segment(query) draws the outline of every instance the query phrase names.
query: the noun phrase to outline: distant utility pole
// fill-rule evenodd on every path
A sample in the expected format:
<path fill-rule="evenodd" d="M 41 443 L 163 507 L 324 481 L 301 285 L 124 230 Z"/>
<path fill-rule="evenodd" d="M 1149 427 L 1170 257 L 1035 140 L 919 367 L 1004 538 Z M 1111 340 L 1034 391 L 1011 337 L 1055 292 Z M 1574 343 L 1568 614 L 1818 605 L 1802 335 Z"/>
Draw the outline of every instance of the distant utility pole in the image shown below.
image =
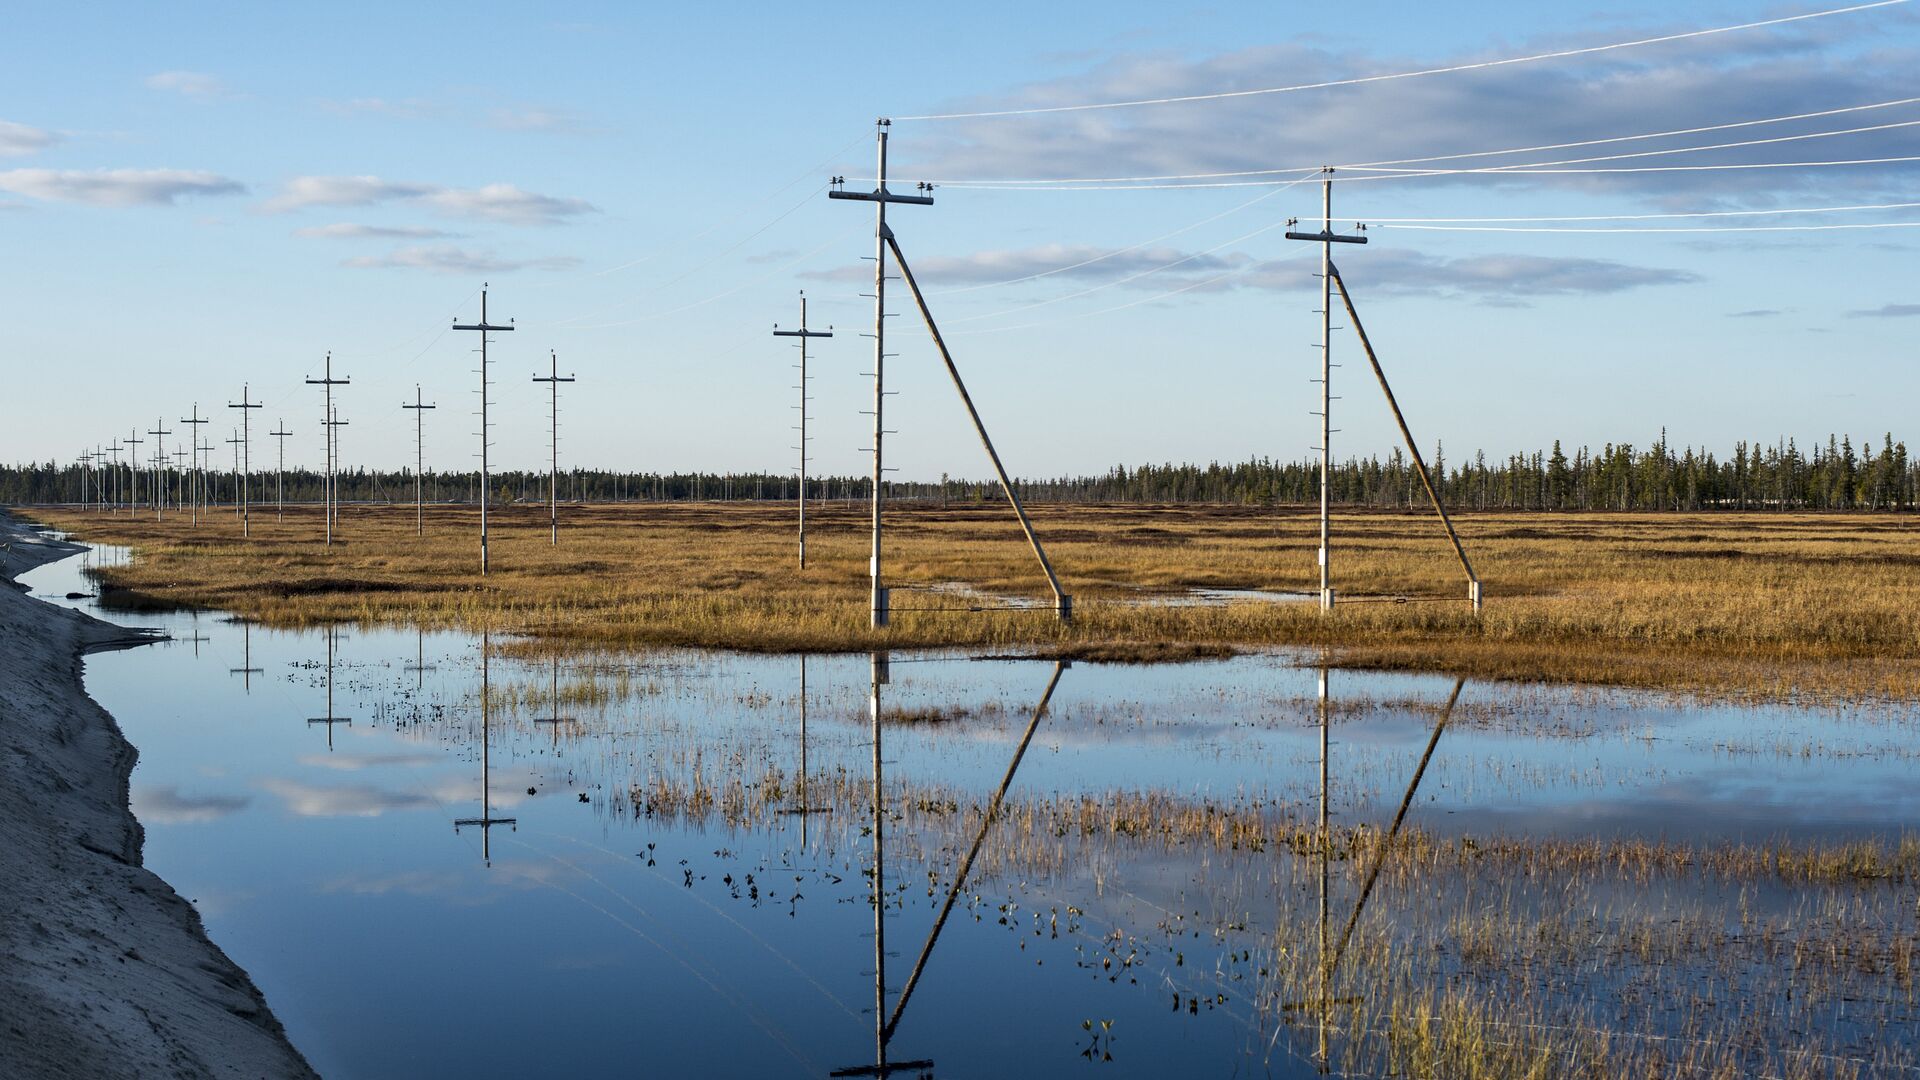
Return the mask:
<path fill-rule="evenodd" d="M 250 410 L 262 408 L 262 404 L 250 402 L 250 388 L 248 384 L 243 383 L 243 403 L 230 403 L 228 407 L 240 409 L 243 421 L 241 447 L 242 455 L 242 477 L 240 483 L 240 502 L 243 527 L 243 537 L 250 537 L 250 512 L 248 494 L 251 473 L 250 458 Z"/>
<path fill-rule="evenodd" d="M 832 331 L 810 331 L 807 325 L 807 302 L 803 291 L 800 298 L 800 329 L 784 331 L 775 326 L 774 336 L 798 337 L 797 346 L 800 350 L 799 375 L 799 421 L 798 425 L 799 441 L 797 448 L 799 455 L 798 537 L 798 564 L 801 569 L 806 567 L 805 520 L 807 465 L 808 373 L 807 364 L 808 359 L 807 340 L 813 337 L 833 337 Z"/>
<path fill-rule="evenodd" d="M 145 441 L 134 437 L 139 433 L 135 430 L 131 430 L 123 445 L 127 446 L 129 487 L 128 495 L 129 516 L 139 506 L 139 464 L 135 447 Z"/>
<path fill-rule="evenodd" d="M 557 374 L 557 354 L 550 349 L 550 375 L 546 377 L 533 376 L 532 381 L 536 383 L 546 382 L 550 387 L 551 433 L 550 486 L 550 543 L 557 547 L 557 444 L 558 438 L 557 415 L 557 391 L 559 383 L 576 381 L 575 375 L 560 378 Z"/>
<path fill-rule="evenodd" d="M 342 426 L 347 426 L 349 422 L 338 419 L 336 404 L 325 422 L 329 435 L 332 456 L 331 471 L 334 478 L 332 482 L 334 526 L 337 531 L 340 500 L 338 490 L 338 475 L 340 471 L 340 441 L 337 429 Z"/>
<path fill-rule="evenodd" d="M 890 121 L 882 117 L 877 123 L 878 161 L 876 187 L 872 192 L 844 191 L 845 177 L 835 177 L 827 197 L 876 203 L 875 341 L 874 454 L 871 573 L 872 583 L 871 625 L 876 628 L 887 625 L 888 593 L 882 584 L 881 537 L 882 486 L 884 478 L 881 453 L 884 430 L 881 420 L 883 401 L 884 338 L 886 262 L 889 251 L 898 266 L 953 383 L 1054 596 L 1056 615 L 1064 622 L 1071 618 L 1071 597 L 1064 592 L 968 392 L 900 246 L 885 220 L 887 203 L 932 205 L 932 185 L 923 183 L 916 188 L 923 194 L 911 196 L 893 194 L 887 187 L 887 147 Z"/>
<path fill-rule="evenodd" d="M 350 385 L 350 378 L 334 379 L 331 374 L 331 352 L 327 351 L 325 361 L 325 374 L 322 380 L 306 379 L 307 384 L 324 385 L 325 399 L 322 424 L 325 435 L 325 454 L 326 472 L 323 491 L 325 507 L 325 544 L 330 547 L 333 542 L 335 507 L 334 438 L 334 411 L 331 394 L 333 385 Z"/>
<path fill-rule="evenodd" d="M 480 525 L 480 542 L 481 570 L 483 577 L 488 571 L 488 528 L 487 513 L 490 496 L 488 490 L 488 358 L 487 349 L 489 332 L 509 332 L 515 330 L 512 319 L 505 325 L 489 324 L 487 316 L 488 284 L 482 283 L 480 321 L 475 324 L 453 324 L 452 329 L 476 331 L 480 333 L 480 414 L 481 466 L 479 479 L 481 520 Z"/>
<path fill-rule="evenodd" d="M 182 418 L 179 422 L 190 425 L 188 429 L 192 460 L 191 477 L 189 481 L 189 502 L 191 506 L 191 523 L 198 526 L 200 514 L 200 503 L 203 497 L 203 479 L 200 475 L 198 447 L 201 439 L 199 426 L 211 422 L 207 419 L 198 417 L 196 401 L 190 418 Z"/>
<path fill-rule="evenodd" d="M 242 518 L 244 527 L 244 520 L 242 509 L 245 485 L 241 475 L 241 445 L 243 440 L 236 429 L 227 441 L 233 447 L 234 457 L 234 472 L 236 483 L 234 506 L 236 517 Z"/>
<path fill-rule="evenodd" d="M 285 429 L 284 418 L 280 418 L 277 429 L 268 433 L 278 438 L 278 455 L 276 475 L 276 521 L 283 520 L 284 508 L 284 454 L 285 438 L 293 433 Z"/>
<path fill-rule="evenodd" d="M 164 473 L 166 466 L 166 458 L 164 448 L 164 436 L 173 432 L 163 429 L 163 419 L 156 416 L 156 428 L 149 430 L 147 434 L 155 436 L 155 447 L 154 458 L 155 464 L 154 489 L 155 493 L 154 504 L 156 523 L 161 520 L 165 492 Z"/>
<path fill-rule="evenodd" d="M 417 535 L 424 536 L 424 509 L 422 481 L 423 461 L 423 422 L 424 410 L 436 408 L 436 404 L 425 404 L 421 402 L 421 387 L 416 383 L 416 403 L 409 405 L 403 403 L 403 408 L 416 411 L 416 527 Z"/>
<path fill-rule="evenodd" d="M 191 457 L 188 449 L 178 448 L 171 453 L 177 475 L 176 506 L 188 505 L 192 497 L 191 482 Z"/>
<path fill-rule="evenodd" d="M 1321 353 L 1321 435 L 1320 532 L 1318 555 L 1320 588 L 1319 607 L 1324 613 L 1332 610 L 1334 598 L 1330 574 L 1330 480 L 1331 470 L 1330 437 L 1334 430 L 1330 426 L 1331 324 L 1332 276 L 1331 243 L 1366 244 L 1366 236 L 1334 234 L 1331 227 L 1332 167 L 1325 167 L 1323 172 L 1323 229 L 1317 233 L 1287 231 L 1286 238 L 1320 243 L 1322 248 L 1321 283 L 1322 342 L 1319 346 Z"/>
<path fill-rule="evenodd" d="M 117 512 L 120 501 L 120 474 L 118 457 L 121 448 L 116 440 L 108 445 L 106 449 L 111 461 L 112 488 L 109 508 L 109 512 Z"/>

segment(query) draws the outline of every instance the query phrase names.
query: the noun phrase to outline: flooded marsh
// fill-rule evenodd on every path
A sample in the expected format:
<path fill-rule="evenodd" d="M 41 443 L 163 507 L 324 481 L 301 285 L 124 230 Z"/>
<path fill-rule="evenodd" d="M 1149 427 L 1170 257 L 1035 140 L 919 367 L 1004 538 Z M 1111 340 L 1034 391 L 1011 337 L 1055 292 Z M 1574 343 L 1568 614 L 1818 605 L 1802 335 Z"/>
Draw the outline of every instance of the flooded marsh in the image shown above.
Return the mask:
<path fill-rule="evenodd" d="M 1920 709 L 1901 702 L 1750 706 L 1656 693 L 1327 669 L 1301 649 L 1159 666 L 978 659 L 954 650 L 820 655 L 553 648 L 519 639 L 365 626 L 280 631 L 205 611 L 116 615 L 169 632 L 169 641 L 87 659 L 87 685 L 142 753 L 132 788 L 150 865 L 196 904 L 211 934 L 257 981 L 298 1046 L 326 1076 L 533 1075 L 564 1069 L 767 1075 L 1048 1076 L 1083 1067 L 1117 1075 L 1688 1076 L 1912 1076 L 1920 1065 L 1920 784 Z M 29 575 L 35 594 L 85 607 L 81 562 L 122 557 L 108 549 Z"/>

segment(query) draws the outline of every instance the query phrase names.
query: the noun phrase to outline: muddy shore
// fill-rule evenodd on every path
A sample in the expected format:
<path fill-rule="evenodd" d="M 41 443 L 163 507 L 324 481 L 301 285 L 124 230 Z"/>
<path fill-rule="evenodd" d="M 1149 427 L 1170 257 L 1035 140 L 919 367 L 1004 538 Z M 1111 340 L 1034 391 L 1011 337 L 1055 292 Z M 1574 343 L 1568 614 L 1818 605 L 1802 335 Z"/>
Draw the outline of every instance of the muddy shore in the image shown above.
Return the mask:
<path fill-rule="evenodd" d="M 143 830 L 129 808 L 127 783 L 138 756 L 111 716 L 84 693 L 81 670 L 85 653 L 138 645 L 148 640 L 136 632 L 30 598 L 14 581 L 21 572 L 81 550 L 79 546 L 50 540 L 0 511 L 0 784 L 0 1051 L 0 1077 L 311 1077 L 316 1075 L 289 1041 L 252 979 L 208 939 L 197 910 L 142 864 Z"/>

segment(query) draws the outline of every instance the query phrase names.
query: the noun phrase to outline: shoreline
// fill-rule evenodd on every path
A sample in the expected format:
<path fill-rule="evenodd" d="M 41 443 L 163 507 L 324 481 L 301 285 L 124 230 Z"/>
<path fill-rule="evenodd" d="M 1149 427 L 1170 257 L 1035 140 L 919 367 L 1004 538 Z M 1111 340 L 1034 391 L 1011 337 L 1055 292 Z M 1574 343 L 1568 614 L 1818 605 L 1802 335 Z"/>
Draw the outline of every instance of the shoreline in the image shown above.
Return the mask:
<path fill-rule="evenodd" d="M 33 599 L 13 581 L 19 573 L 84 550 L 84 546 L 49 539 L 0 511 L 0 659 L 0 867 L 0 908 L 11 915 L 0 923 L 0 1075 L 118 1077 L 315 1077 L 250 978 L 208 937 L 198 911 L 141 862 L 144 831 L 129 807 L 129 778 L 139 756 L 114 721 L 84 690 L 83 663 L 89 653 L 136 646 L 152 640 L 120 626 Z"/>

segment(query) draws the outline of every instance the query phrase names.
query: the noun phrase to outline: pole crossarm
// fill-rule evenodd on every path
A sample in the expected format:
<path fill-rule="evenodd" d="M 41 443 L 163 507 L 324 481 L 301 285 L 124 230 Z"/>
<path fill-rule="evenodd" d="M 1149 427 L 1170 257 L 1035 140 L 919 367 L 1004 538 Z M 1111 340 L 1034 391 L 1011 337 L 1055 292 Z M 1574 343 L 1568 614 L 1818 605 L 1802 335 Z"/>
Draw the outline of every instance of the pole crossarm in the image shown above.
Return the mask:
<path fill-rule="evenodd" d="M 934 318 L 898 243 L 890 229 L 884 229 L 882 235 L 922 315 L 929 332 L 992 464 L 1001 487 L 1011 503 L 1028 542 L 1044 573 L 1055 600 L 1055 609 L 1062 621 L 1071 618 L 1071 597 L 1064 592 L 1047 555 L 993 445 Z"/>
<path fill-rule="evenodd" d="M 1329 263 L 1329 274 L 1340 295 L 1345 309 L 1398 426 L 1419 476 L 1444 527 L 1449 540 L 1468 579 L 1470 605 L 1476 613 L 1482 608 L 1481 584 L 1459 538 L 1441 497 L 1385 375 L 1376 353 L 1364 328 L 1346 283 L 1336 267 Z"/>

